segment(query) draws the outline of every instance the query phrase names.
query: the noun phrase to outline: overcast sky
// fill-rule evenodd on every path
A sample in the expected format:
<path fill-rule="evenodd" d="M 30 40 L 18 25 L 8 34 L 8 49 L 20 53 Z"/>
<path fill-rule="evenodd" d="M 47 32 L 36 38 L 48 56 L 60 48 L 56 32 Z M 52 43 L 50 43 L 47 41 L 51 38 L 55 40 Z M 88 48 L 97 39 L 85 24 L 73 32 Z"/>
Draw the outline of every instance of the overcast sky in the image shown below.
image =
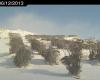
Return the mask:
<path fill-rule="evenodd" d="M 29 31 L 37 33 L 48 34 L 61 34 L 70 35 L 68 34 L 74 35 L 74 34 L 84 38 L 88 38 L 92 37 L 95 38 L 100 39 L 100 5 L 30 5 L 26 7 L 0 7 L 0 28 L 18 29 L 18 28 Z"/>

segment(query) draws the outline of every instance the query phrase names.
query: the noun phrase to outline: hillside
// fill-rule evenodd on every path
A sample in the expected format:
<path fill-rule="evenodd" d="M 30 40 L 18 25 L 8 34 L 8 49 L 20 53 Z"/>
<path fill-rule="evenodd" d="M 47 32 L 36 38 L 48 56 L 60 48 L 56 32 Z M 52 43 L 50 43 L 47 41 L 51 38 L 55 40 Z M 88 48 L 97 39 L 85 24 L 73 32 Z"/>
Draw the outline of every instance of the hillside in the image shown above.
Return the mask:
<path fill-rule="evenodd" d="M 18 33 L 20 34 L 24 42 L 28 42 L 27 41 L 24 36 L 29 34 L 34 35 L 36 34 L 30 32 L 19 30 L 0 30 L 0 80 L 57 80 L 55 79 L 60 80 L 77 80 L 74 78 L 69 74 L 68 75 L 68 70 L 66 70 L 65 66 L 61 64 L 57 65 L 49 66 L 51 65 L 45 64 L 44 58 L 43 57 L 39 55 L 35 55 L 33 59 L 32 57 L 31 65 L 30 63 L 29 66 L 25 68 L 18 68 L 14 65 L 13 60 L 13 58 L 15 54 L 9 54 L 9 35 L 8 37 L 9 32 Z M 82 68 L 82 72 L 80 74 L 80 79 L 78 80 L 99 80 L 100 78 L 99 73 L 100 75 L 100 66 L 97 66 L 97 65 L 90 62 L 83 61 L 81 62 Z M 61 55 L 60 57 L 61 59 L 64 55 L 65 57 L 65 53 L 68 54 L 66 50 L 60 49 L 59 50 Z M 88 56 L 89 52 L 87 50 L 83 50 L 83 53 L 87 53 L 84 55 Z M 48 42 L 40 39 L 40 41 L 45 43 L 46 44 L 50 43 Z M 28 44 L 28 43 L 26 45 L 30 46 Z"/>

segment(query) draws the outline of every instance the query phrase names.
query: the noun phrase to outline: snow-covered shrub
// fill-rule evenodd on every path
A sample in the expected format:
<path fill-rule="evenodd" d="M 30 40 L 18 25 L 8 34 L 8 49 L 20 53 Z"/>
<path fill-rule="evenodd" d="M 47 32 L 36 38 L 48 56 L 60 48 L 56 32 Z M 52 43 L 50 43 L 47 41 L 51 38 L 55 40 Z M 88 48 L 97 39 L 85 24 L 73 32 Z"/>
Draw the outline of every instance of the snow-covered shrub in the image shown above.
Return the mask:
<path fill-rule="evenodd" d="M 56 65 L 58 64 L 57 60 L 58 62 L 59 51 L 55 50 L 57 49 L 50 48 L 46 50 L 44 54 L 40 54 L 45 58 L 46 62 L 47 62 L 51 65 L 57 64 Z"/>
<path fill-rule="evenodd" d="M 95 50 L 91 50 L 89 56 L 89 60 L 92 60 L 96 59 L 96 54 Z"/>
<path fill-rule="evenodd" d="M 17 50 L 16 55 L 14 59 L 14 62 L 17 67 L 27 66 L 31 61 L 31 57 L 32 51 L 26 47 L 24 46 L 19 46 L 21 47 Z"/>
<path fill-rule="evenodd" d="M 42 54 L 45 50 L 45 45 L 44 45 L 39 41 L 35 39 L 32 39 L 28 41 L 31 43 L 31 48 L 34 50 L 36 50 L 40 53 L 38 54 Z"/>
<path fill-rule="evenodd" d="M 29 41 L 34 38 L 35 38 L 34 35 L 33 35 L 27 34 L 29 35 L 25 35 L 25 38 Z"/>
<path fill-rule="evenodd" d="M 97 55 L 97 46 L 96 42 L 95 42 L 92 40 L 87 40 L 87 44 L 85 44 L 85 46 L 89 51 L 90 52 L 89 56 L 89 60 L 94 60 L 95 58 L 96 53 Z"/>
<path fill-rule="evenodd" d="M 100 63 L 100 41 L 98 41 L 97 44 L 97 51 L 96 58 Z"/>
<path fill-rule="evenodd" d="M 64 39 L 60 39 L 52 38 L 51 41 L 51 45 L 54 46 L 55 46 L 60 49 L 64 49 L 65 47 L 66 42 L 65 41 Z"/>
<path fill-rule="evenodd" d="M 9 37 L 10 41 L 9 43 L 10 47 L 9 52 L 10 50 L 10 54 L 15 53 L 16 53 L 17 49 L 21 46 L 24 45 L 23 41 L 20 35 L 21 34 L 15 33 L 9 33 Z"/>
<path fill-rule="evenodd" d="M 68 49 L 70 53 L 69 52 L 69 56 L 67 56 L 61 59 L 62 63 L 65 65 L 66 65 L 67 68 L 71 74 L 76 76 L 77 75 L 80 73 L 80 67 L 81 69 L 80 65 L 81 57 L 82 43 L 78 41 L 74 42 L 72 41 L 67 42 L 69 43 L 68 46 L 69 47 L 65 49 Z"/>

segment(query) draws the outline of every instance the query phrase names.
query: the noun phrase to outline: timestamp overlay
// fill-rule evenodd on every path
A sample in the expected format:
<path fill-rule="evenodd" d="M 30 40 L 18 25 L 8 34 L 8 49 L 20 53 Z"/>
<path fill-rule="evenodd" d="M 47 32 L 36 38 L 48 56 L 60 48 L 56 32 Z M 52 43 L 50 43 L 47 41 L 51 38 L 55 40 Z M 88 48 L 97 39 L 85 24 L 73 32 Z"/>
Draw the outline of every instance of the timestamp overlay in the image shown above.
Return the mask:
<path fill-rule="evenodd" d="M 12 1 L 6 0 L 8 1 L 0 1 L 0 6 L 26 6 L 25 2 L 23 0 L 17 1 L 18 0 L 14 1 L 16 0 Z"/>

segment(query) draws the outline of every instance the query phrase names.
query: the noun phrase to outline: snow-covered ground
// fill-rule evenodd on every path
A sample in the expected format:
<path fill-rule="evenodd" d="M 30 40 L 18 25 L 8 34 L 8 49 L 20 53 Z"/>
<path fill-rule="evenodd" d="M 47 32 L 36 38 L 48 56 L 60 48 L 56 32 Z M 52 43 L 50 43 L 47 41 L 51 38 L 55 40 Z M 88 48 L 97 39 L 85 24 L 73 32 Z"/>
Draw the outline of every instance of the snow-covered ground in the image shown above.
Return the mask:
<path fill-rule="evenodd" d="M 61 65 L 56 65 L 52 66 L 45 64 L 45 62 L 43 58 L 39 55 L 35 55 L 34 58 L 33 58 L 31 63 L 28 67 L 24 68 L 18 68 L 14 65 L 13 61 L 14 55 L 12 54 L 13 55 L 9 55 L 9 45 L 7 45 L 9 42 L 9 38 L 7 38 L 7 33 L 5 33 L 3 37 L 6 35 L 6 38 L 4 38 L 0 39 L 0 80 L 76 80 L 76 79 L 72 77 L 72 76 L 68 74 L 68 72 L 65 67 L 66 66 L 59 64 Z M 80 79 L 78 80 L 100 80 L 100 66 L 97 65 L 93 62 L 87 61 L 83 61 L 81 62 L 82 68 L 81 67 L 82 71 L 80 74 Z M 59 51 L 63 54 L 62 57 L 63 57 L 66 51 L 60 49 Z M 88 51 L 86 50 L 82 51 L 85 53 Z"/>

